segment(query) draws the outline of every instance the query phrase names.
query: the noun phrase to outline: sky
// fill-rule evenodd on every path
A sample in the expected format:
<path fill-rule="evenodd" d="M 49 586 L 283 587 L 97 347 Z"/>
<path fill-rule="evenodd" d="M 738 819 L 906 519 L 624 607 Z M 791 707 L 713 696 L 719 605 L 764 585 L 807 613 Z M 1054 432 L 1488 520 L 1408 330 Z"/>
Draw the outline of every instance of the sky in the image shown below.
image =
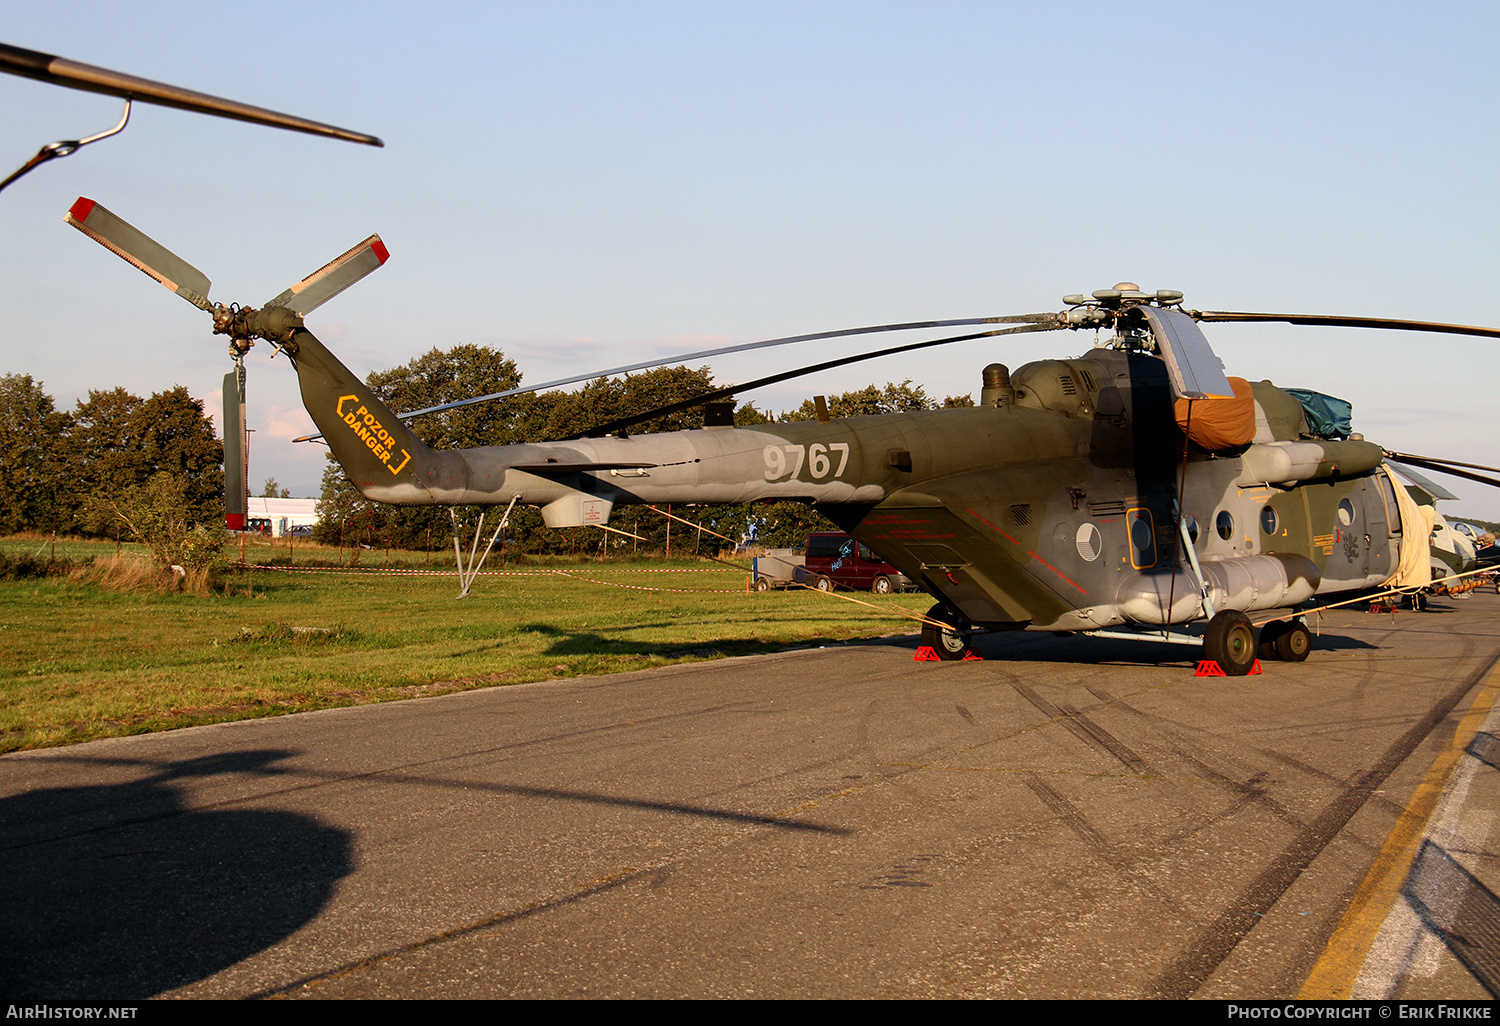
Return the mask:
<path fill-rule="evenodd" d="M 308 317 L 308 326 L 360 376 L 463 342 L 501 348 L 532 382 L 718 345 L 859 325 L 1062 309 L 1061 297 L 1126 281 L 1185 292 L 1187 308 L 1400 317 L 1499 326 L 1500 4 L 1476 3 L 837 2 L 553 0 L 535 3 L 117 3 L 11 0 L 0 41 L 366 132 L 386 140 L 382 150 L 139 104 L 125 133 L 43 166 L 0 194 L 0 373 L 32 374 L 63 407 L 118 384 L 141 396 L 182 384 L 217 414 L 228 357 L 205 316 L 62 222 L 78 195 L 102 203 L 209 274 L 213 300 L 258 305 L 374 231 L 390 247 L 390 263 Z M 1495 342 L 1458 337 L 1280 325 L 1205 325 L 1230 374 L 1331 393 L 1353 403 L 1355 429 L 1391 449 L 1496 465 Z M 870 362 L 739 396 L 765 410 L 793 409 L 809 396 L 910 379 L 934 396 L 977 394 L 983 365 L 1083 354 L 1093 334 L 1064 332 L 982 341 Z M 298 495 L 317 495 L 324 449 L 289 440 L 311 430 L 289 368 L 262 343 L 249 357 L 252 486 L 271 476 Z M 50 142 L 100 132 L 119 119 L 119 100 L 0 74 L 0 177 Z M 725 384 L 858 351 L 855 339 L 708 360 Z M 1444 479 L 1461 498 L 1448 512 L 1500 521 L 1500 490 Z"/>

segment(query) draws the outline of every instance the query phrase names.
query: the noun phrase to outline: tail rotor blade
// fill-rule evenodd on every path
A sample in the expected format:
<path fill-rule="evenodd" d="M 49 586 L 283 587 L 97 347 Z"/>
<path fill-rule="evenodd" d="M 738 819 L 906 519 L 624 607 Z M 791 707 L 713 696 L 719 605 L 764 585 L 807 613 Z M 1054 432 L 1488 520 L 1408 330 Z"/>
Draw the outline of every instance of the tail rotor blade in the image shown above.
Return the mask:
<path fill-rule="evenodd" d="M 371 236 L 307 277 L 298 282 L 267 303 L 266 307 L 284 307 L 299 315 L 306 315 L 384 264 L 389 259 L 388 251 L 378 235 Z"/>
<path fill-rule="evenodd" d="M 206 311 L 211 311 L 212 307 L 207 298 L 211 282 L 202 272 L 93 200 L 80 197 L 70 209 L 64 220 L 188 301 Z"/>
<path fill-rule="evenodd" d="M 246 525 L 247 509 L 247 467 L 245 459 L 244 432 L 245 397 L 244 392 L 244 368 L 242 363 L 224 377 L 222 397 L 225 482 L 225 523 L 229 530 L 243 531 Z"/>

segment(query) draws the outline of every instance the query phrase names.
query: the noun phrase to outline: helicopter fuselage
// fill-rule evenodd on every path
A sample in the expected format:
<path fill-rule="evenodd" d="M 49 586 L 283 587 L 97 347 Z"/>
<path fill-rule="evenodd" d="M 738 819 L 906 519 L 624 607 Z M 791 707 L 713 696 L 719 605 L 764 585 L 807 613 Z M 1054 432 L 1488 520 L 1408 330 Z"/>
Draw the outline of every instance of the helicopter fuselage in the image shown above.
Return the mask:
<path fill-rule="evenodd" d="M 539 506 L 548 527 L 606 525 L 615 506 L 801 500 L 811 504 L 976 626 L 992 629 L 1091 630 L 1114 625 L 1180 623 L 1204 617 L 1203 584 L 1215 609 L 1250 611 L 1295 605 L 1317 595 L 1373 587 L 1389 578 L 1398 562 L 1402 517 L 1378 447 L 1369 441 L 1309 439 L 1297 400 L 1268 382 L 1254 384 L 1257 435 L 1234 453 L 1208 453 L 1189 445 L 1175 421 L 1164 363 L 1154 355 L 1099 347 L 1080 359 L 1039 361 L 1017 370 L 1000 400 L 976 407 L 440 451 L 428 449 L 304 330 L 295 335 L 305 403 L 345 470 L 366 497 L 391 504 L 503 505 L 513 501 Z"/>

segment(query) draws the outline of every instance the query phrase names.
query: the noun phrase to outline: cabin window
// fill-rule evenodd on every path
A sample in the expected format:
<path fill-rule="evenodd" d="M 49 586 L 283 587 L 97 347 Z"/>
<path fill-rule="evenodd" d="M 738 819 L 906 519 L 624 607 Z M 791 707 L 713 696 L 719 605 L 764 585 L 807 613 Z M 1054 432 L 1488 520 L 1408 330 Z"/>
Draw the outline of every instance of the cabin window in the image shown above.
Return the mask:
<path fill-rule="evenodd" d="M 1215 523 L 1216 531 L 1220 538 L 1226 541 L 1232 540 L 1235 524 L 1232 514 L 1225 509 L 1217 514 Z"/>
<path fill-rule="evenodd" d="M 1353 502 L 1348 498 L 1343 498 L 1338 505 L 1338 516 L 1340 525 L 1346 527 L 1351 526 L 1354 522 L 1356 518 L 1356 512 Z"/>
<path fill-rule="evenodd" d="M 1276 535 L 1280 527 L 1278 512 L 1268 504 L 1262 508 L 1260 515 L 1260 524 L 1264 533 L 1271 536 Z"/>

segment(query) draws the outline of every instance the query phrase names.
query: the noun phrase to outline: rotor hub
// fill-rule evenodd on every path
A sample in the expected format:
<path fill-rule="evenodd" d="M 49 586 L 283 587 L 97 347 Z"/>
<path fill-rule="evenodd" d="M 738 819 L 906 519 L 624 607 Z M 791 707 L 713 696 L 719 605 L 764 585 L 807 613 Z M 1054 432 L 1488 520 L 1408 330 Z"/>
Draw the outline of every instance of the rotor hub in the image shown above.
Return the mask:
<path fill-rule="evenodd" d="M 1180 305 L 1184 298 L 1182 292 L 1174 290 L 1143 291 L 1135 282 L 1119 282 L 1112 288 L 1093 291 L 1092 295 L 1073 294 L 1064 297 L 1063 302 L 1071 308 L 1063 313 L 1067 328 L 1078 329 L 1115 327 L 1117 334 L 1112 344 L 1119 348 L 1152 349 L 1151 332 L 1143 317 L 1137 312 L 1139 307 L 1151 305 L 1166 308 Z"/>

